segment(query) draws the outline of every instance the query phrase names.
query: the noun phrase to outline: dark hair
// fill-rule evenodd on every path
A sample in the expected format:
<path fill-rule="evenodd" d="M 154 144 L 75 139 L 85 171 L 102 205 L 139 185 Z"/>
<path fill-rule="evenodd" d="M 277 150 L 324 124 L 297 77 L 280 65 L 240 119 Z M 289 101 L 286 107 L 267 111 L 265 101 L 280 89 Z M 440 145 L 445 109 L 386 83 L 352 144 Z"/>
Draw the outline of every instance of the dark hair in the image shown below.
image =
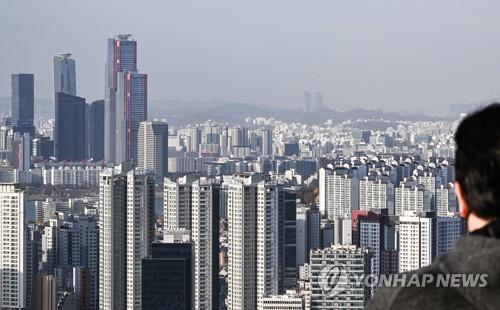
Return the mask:
<path fill-rule="evenodd" d="M 471 212 L 482 218 L 500 218 L 500 104 L 494 103 L 466 116 L 459 125 L 455 134 L 456 149 L 455 164 L 455 176 L 456 180 L 460 185 Z"/>

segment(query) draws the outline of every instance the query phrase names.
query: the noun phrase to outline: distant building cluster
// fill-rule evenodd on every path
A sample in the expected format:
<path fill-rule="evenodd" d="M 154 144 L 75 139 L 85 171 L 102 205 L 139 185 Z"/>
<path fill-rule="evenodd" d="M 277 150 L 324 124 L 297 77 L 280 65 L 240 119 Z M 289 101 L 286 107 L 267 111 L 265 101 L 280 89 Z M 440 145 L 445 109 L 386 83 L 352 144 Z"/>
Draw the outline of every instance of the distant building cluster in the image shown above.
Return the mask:
<path fill-rule="evenodd" d="M 34 121 L 34 74 L 12 74 L 12 112 L 0 121 L 0 309 L 144 309 L 302 309 L 362 309 L 377 289 L 363 285 L 332 287 L 327 280 L 336 274 L 350 282 L 368 275 L 383 275 L 409 271 L 429 265 L 437 256 L 448 252 L 465 232 L 464 222 L 458 215 L 458 205 L 454 189 L 454 132 L 458 121 L 389 121 L 365 119 L 309 124 L 257 117 L 238 124 L 211 121 L 173 126 L 164 121 L 148 117 L 148 75 L 139 71 L 137 43 L 129 34 L 107 39 L 107 49 L 104 99 L 88 103 L 85 98 L 77 96 L 76 63 L 69 52 L 54 56 L 54 89 L 55 119 Z M 319 110 L 324 107 L 322 94 L 305 92 L 305 111 Z"/>

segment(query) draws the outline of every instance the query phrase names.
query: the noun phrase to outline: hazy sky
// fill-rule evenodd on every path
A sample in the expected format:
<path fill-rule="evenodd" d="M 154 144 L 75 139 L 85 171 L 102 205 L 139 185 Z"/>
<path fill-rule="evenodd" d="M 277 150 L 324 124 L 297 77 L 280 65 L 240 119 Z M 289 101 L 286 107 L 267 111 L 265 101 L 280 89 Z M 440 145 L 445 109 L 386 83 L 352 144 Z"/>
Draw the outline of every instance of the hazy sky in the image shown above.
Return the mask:
<path fill-rule="evenodd" d="M 131 33 L 138 42 L 138 65 L 141 71 L 148 73 L 149 99 L 217 100 L 297 107 L 303 104 L 303 90 L 321 90 L 325 103 L 332 107 L 361 107 L 406 110 L 416 110 L 419 106 L 426 111 L 436 108 L 447 109 L 448 104 L 481 101 L 500 97 L 500 1 L 461 0 L 320 0 L 187 1 L 136 1 L 0 0 L 0 96 L 10 96 L 10 74 L 16 72 L 35 72 L 36 97 L 53 98 L 52 56 L 59 52 L 71 52 L 77 63 L 77 94 L 92 101 L 104 96 L 104 65 L 106 54 L 106 39 L 118 33 Z"/>

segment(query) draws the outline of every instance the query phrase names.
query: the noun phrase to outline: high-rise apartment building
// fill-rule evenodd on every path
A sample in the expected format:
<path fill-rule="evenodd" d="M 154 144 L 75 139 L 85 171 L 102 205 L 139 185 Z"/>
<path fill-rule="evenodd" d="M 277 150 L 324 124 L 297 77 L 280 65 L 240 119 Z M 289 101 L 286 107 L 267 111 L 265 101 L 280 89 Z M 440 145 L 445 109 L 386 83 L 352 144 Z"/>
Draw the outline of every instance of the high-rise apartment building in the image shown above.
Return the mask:
<path fill-rule="evenodd" d="M 328 248 L 311 251 L 310 266 L 311 295 L 310 310 L 329 309 L 363 309 L 371 295 L 370 288 L 361 283 L 357 283 L 355 279 L 363 279 L 363 276 L 369 274 L 371 270 L 371 256 L 368 248 L 359 247 L 352 245 L 333 245 Z M 338 275 L 339 279 L 335 287 L 328 286 L 328 281 L 325 277 L 334 275 L 327 270 L 336 265 L 339 269 Z"/>
<path fill-rule="evenodd" d="M 168 171 L 168 126 L 166 123 L 158 121 L 146 121 L 140 123 L 138 134 L 138 168 L 149 171 L 155 174 L 157 183 L 162 183 L 165 176 L 166 178 Z"/>
<path fill-rule="evenodd" d="M 131 168 L 129 163 L 127 162 L 112 169 L 107 170 L 101 174 L 99 209 L 100 230 L 99 247 L 99 309 L 136 309 L 141 307 L 141 259 L 150 255 L 150 247 L 154 237 L 154 176 Z"/>
<path fill-rule="evenodd" d="M 448 184 L 446 185 L 442 185 L 436 189 L 435 201 L 436 203 L 435 211 L 436 211 L 438 217 L 448 217 L 452 215 L 458 211 L 458 206 L 457 199 L 455 194 L 455 190 L 452 184 Z"/>
<path fill-rule="evenodd" d="M 380 264 L 381 256 L 383 251 L 393 249 L 395 248 L 395 229 L 394 225 L 390 220 L 387 209 L 383 209 L 382 212 L 376 213 L 372 211 L 363 211 L 361 210 L 352 212 L 352 234 L 353 244 L 362 247 L 368 248 L 371 253 L 371 263 L 372 273 L 379 274 L 381 269 Z"/>
<path fill-rule="evenodd" d="M 168 230 L 184 229 L 189 230 L 191 229 L 191 185 L 192 179 L 185 176 L 180 178 L 176 181 L 172 181 L 166 178 L 164 181 L 164 223 L 165 231 Z"/>
<path fill-rule="evenodd" d="M 199 151 L 199 146 L 201 143 L 202 138 L 202 134 L 201 129 L 197 127 L 192 127 L 194 128 L 188 128 L 187 131 L 187 152 L 196 153 L 200 152 Z"/>
<path fill-rule="evenodd" d="M 368 211 L 375 211 L 383 209 L 389 209 L 391 213 L 394 212 L 394 185 L 387 179 L 379 177 L 371 176 L 367 176 L 359 181 L 359 210 Z"/>
<path fill-rule="evenodd" d="M 26 237 L 25 210 L 25 200 L 24 191 L 14 184 L 0 184 L 0 259 L 0 309 L 24 309 L 26 306 Z"/>
<path fill-rule="evenodd" d="M 193 306 L 197 309 L 219 309 L 219 287 L 218 283 L 219 273 L 219 264 L 218 260 L 219 254 L 219 213 L 221 201 L 220 181 L 204 177 L 197 179 L 185 176 L 174 182 L 166 178 L 164 184 L 164 240 L 170 240 L 172 234 L 190 232 L 193 251 L 193 274 L 194 278 L 193 289 Z"/>
<path fill-rule="evenodd" d="M 272 128 L 261 128 L 263 129 L 258 129 L 256 132 L 259 138 L 258 149 L 259 147 L 259 154 L 263 156 L 271 156 L 273 153 L 273 133 Z"/>
<path fill-rule="evenodd" d="M 262 300 L 264 296 L 278 294 L 280 278 L 278 274 L 280 242 L 279 225 L 279 211 L 284 187 L 275 181 L 265 181 L 261 175 L 242 175 L 224 178 L 227 197 L 228 212 L 228 309 L 250 309 L 262 307 Z"/>
<path fill-rule="evenodd" d="M 399 216 L 409 211 L 416 213 L 431 211 L 432 201 L 432 194 L 427 190 L 423 184 L 416 184 L 413 182 L 402 182 L 399 186 L 395 188 L 395 215 Z"/>
<path fill-rule="evenodd" d="M 212 179 L 201 178 L 192 183 L 191 190 L 191 214 L 192 218 L 191 233 L 191 237 L 193 245 L 193 270 L 194 274 L 193 297 L 193 305 L 195 309 L 211 309 L 215 310 L 219 309 L 219 227 L 220 183 Z"/>
<path fill-rule="evenodd" d="M 399 217 L 399 222 L 397 225 L 398 240 L 399 266 L 399 272 L 405 272 L 421 268 L 430 265 L 435 254 L 435 245 L 434 241 L 435 231 L 435 225 L 432 213 L 426 214 L 415 214 L 412 212 L 408 212 Z"/>
<path fill-rule="evenodd" d="M 76 268 L 86 267 L 89 277 L 89 305 L 93 308 L 97 307 L 98 294 L 99 240 L 99 228 L 95 217 L 86 215 L 74 215 L 68 216 L 64 214 L 65 219 L 56 218 L 52 218 L 44 229 L 44 233 L 42 236 L 42 267 L 44 273 L 57 276 L 57 282 L 59 290 L 64 290 L 72 285 L 73 280 L 75 276 L 73 273 Z"/>
<path fill-rule="evenodd" d="M 319 208 L 322 215 L 332 220 L 339 217 L 349 217 L 352 211 L 359 209 L 359 181 L 346 169 L 334 169 L 336 170 L 320 168 L 319 173 Z"/>
<path fill-rule="evenodd" d="M 12 74 L 11 79 L 11 107 L 12 125 L 14 132 L 25 133 L 29 133 L 32 137 L 35 133 L 34 126 L 34 74 L 27 74 L 21 73 L 19 74 Z"/>

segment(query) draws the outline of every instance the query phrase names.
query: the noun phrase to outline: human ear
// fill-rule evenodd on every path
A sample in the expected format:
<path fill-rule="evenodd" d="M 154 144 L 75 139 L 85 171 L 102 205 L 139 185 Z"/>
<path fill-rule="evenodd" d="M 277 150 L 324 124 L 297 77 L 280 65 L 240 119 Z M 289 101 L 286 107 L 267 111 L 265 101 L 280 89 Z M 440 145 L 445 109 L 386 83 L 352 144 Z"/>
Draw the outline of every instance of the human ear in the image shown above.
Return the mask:
<path fill-rule="evenodd" d="M 457 197 L 459 208 L 460 216 L 465 219 L 467 219 L 470 213 L 469 205 L 465 198 L 465 195 L 460 185 L 456 180 L 454 184 L 455 186 L 455 193 Z"/>

